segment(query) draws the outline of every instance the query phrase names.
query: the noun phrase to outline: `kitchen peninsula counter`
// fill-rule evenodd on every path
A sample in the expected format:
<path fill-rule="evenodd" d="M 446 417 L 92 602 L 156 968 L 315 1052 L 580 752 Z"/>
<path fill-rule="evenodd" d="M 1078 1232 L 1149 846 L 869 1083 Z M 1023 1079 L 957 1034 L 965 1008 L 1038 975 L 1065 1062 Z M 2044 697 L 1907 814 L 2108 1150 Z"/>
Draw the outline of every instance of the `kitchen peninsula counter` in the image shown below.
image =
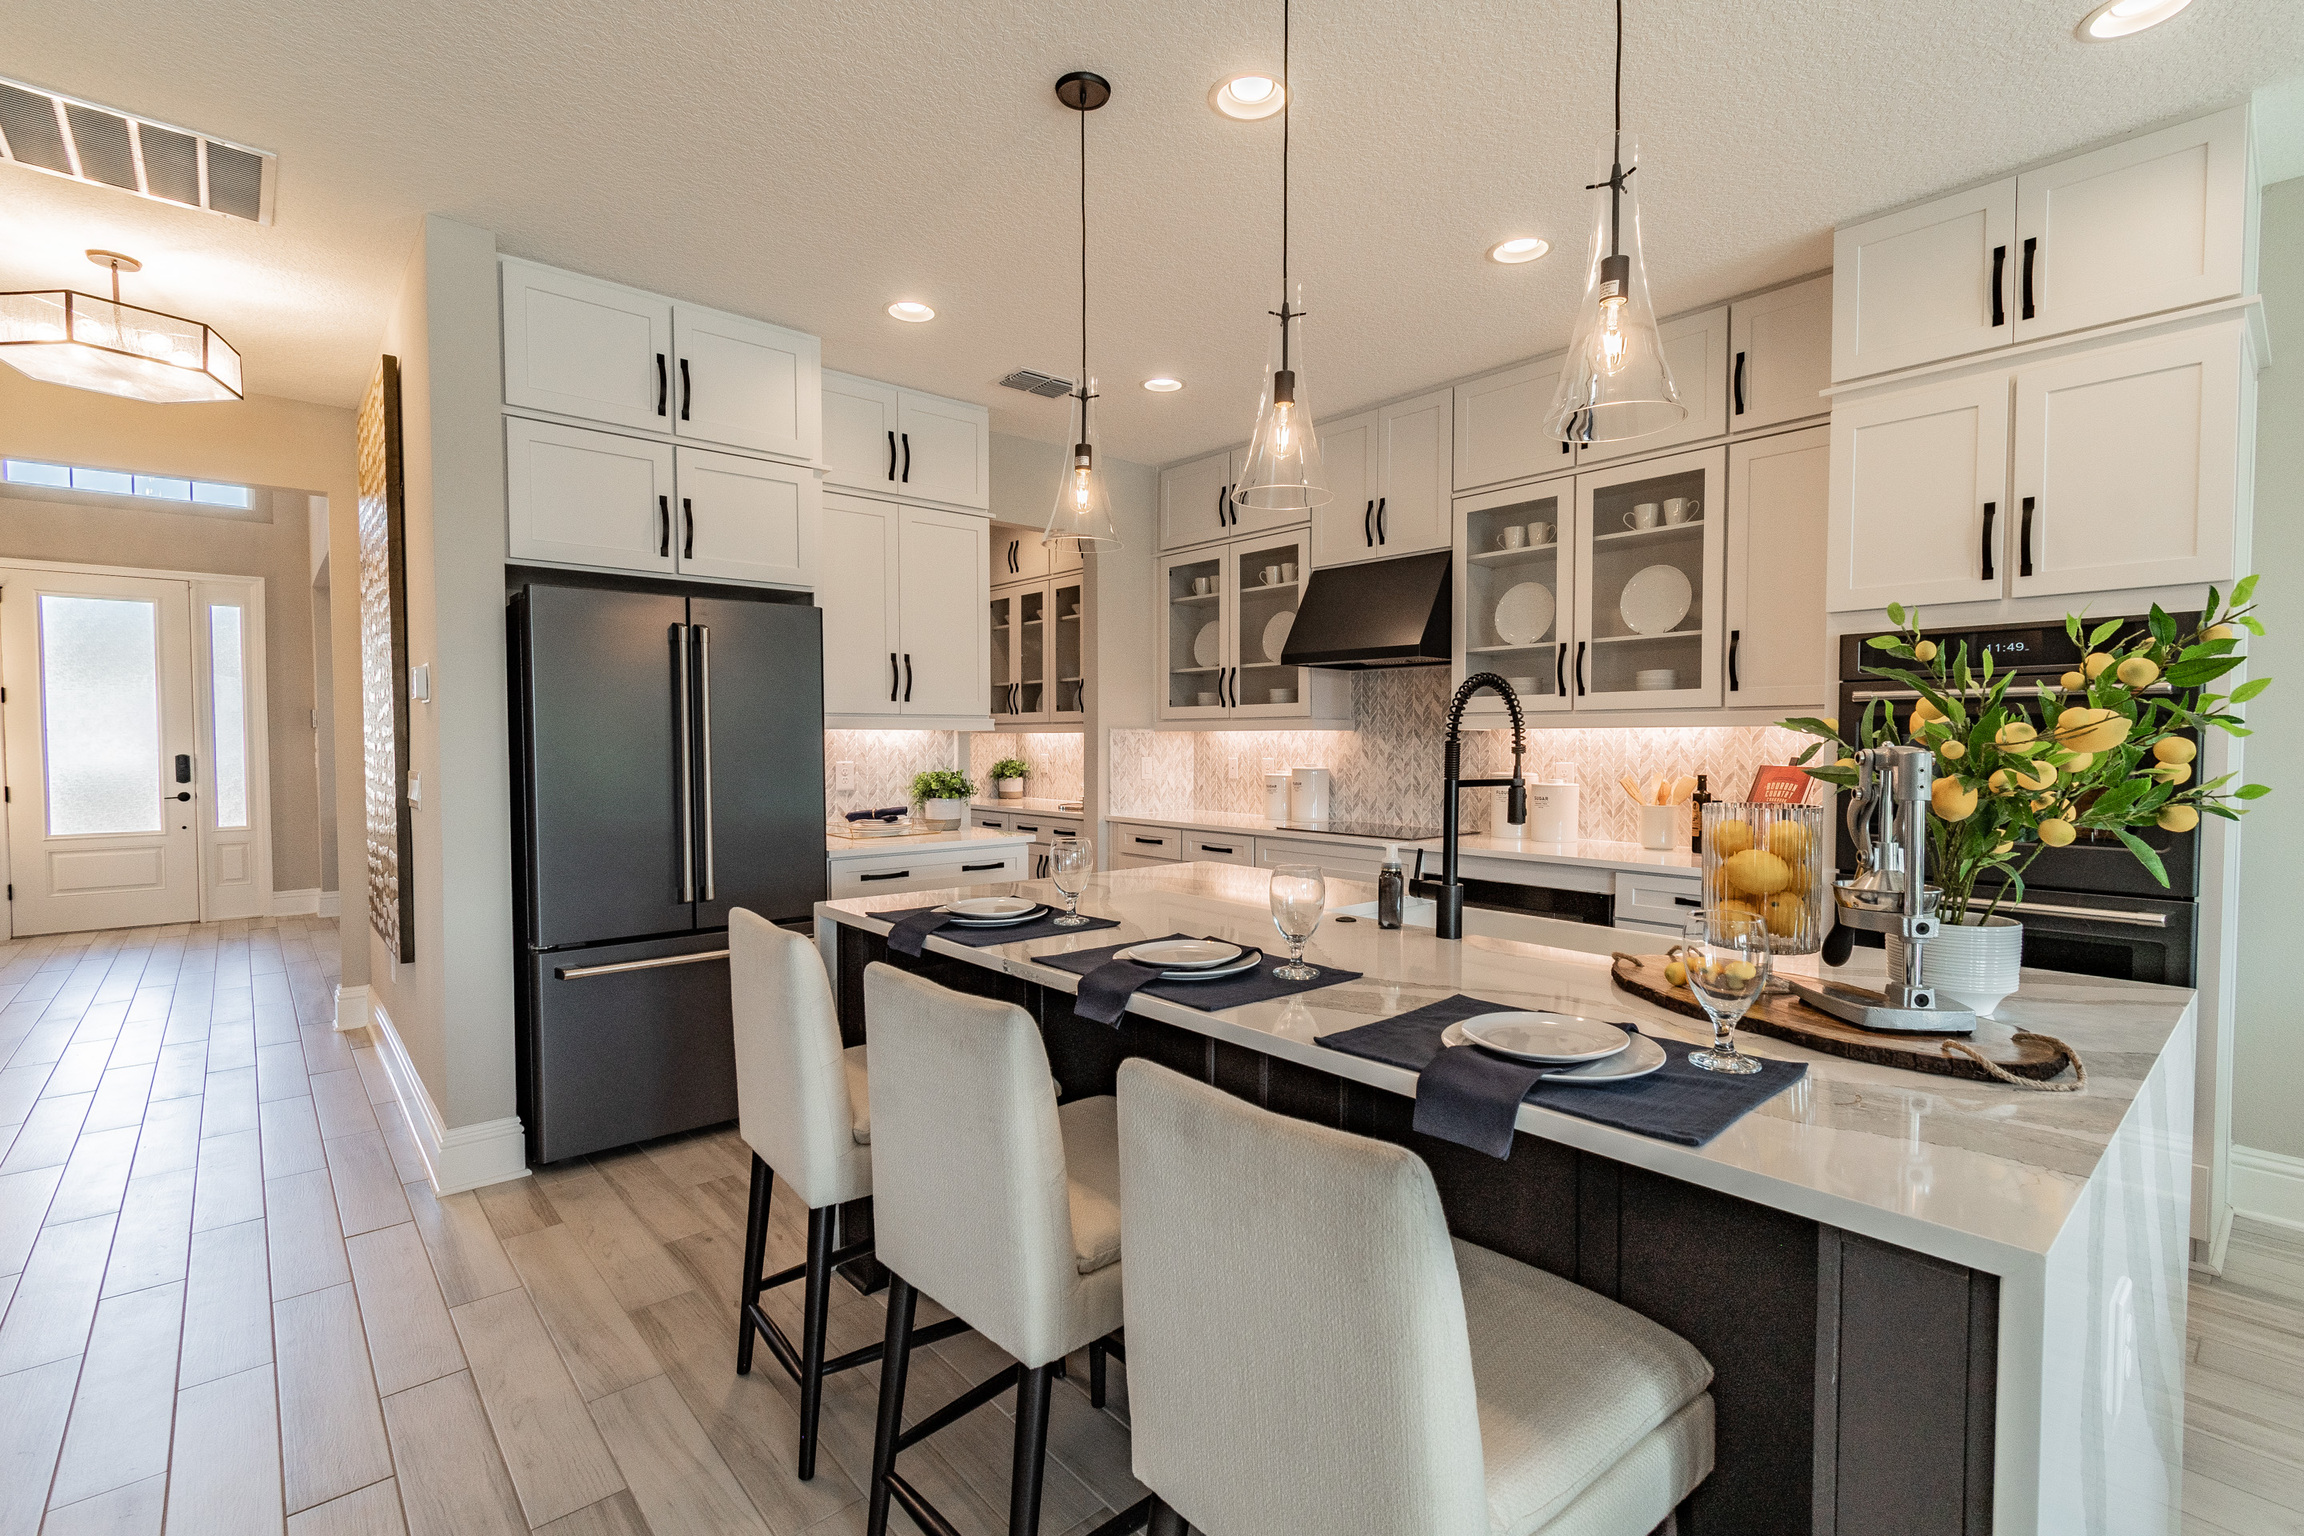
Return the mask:
<path fill-rule="evenodd" d="M 1357 981 L 1213 1014 L 1140 993 L 1118 1031 L 1071 1016 L 1076 977 L 1034 957 L 1181 931 L 1270 945 L 1266 872 L 1210 863 L 1096 875 L 1080 906 L 1120 928 L 979 949 L 931 936 L 922 961 L 894 960 L 961 989 L 1012 997 L 1037 1012 L 1066 1096 L 1107 1091 L 1120 1055 L 1147 1054 L 1279 1110 L 1412 1145 L 1433 1168 L 1458 1233 L 1600 1290 L 1688 1336 L 1720 1372 L 1720 1468 L 1693 1504 L 1694 1530 L 1856 1530 L 1888 1499 L 1932 1514 L 1911 1529 L 2021 1532 L 2176 1529 L 2180 1495 L 2183 1330 L 2195 996 L 2186 990 L 2035 971 L 2002 1011 L 2014 1023 L 2070 1042 L 2091 1072 L 2084 1092 L 2044 1093 L 1858 1063 L 1771 1039 L 1749 1039 L 1754 1053 L 1809 1062 L 1808 1076 L 1701 1148 L 1685 1148 L 1523 1104 L 1512 1158 L 1493 1160 L 1409 1130 L 1414 1073 L 1319 1047 L 1314 1038 L 1462 992 L 1503 1005 L 1613 1017 L 1682 1041 L 1704 1038 L 1702 1027 L 1615 989 L 1606 956 L 1482 935 L 1447 942 L 1424 930 L 1324 922 L 1307 955 L 1314 964 L 1364 972 Z M 886 953 L 882 911 L 915 908 L 934 898 L 914 893 L 820 903 L 817 928 L 852 1037 L 864 1032 L 856 977 Z M 1045 882 L 996 887 L 1061 902 Z M 1331 909 L 1367 894 L 1341 881 Z"/>

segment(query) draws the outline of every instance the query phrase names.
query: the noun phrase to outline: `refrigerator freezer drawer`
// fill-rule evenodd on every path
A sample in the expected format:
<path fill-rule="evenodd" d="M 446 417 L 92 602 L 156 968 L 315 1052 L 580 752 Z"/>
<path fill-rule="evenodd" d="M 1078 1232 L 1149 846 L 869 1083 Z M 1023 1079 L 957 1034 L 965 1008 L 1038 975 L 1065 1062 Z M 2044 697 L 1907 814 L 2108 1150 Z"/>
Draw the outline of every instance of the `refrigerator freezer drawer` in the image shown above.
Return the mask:
<path fill-rule="evenodd" d="M 737 1111 L 725 932 L 530 954 L 521 1109 L 532 1163 L 545 1163 L 731 1120 Z"/>

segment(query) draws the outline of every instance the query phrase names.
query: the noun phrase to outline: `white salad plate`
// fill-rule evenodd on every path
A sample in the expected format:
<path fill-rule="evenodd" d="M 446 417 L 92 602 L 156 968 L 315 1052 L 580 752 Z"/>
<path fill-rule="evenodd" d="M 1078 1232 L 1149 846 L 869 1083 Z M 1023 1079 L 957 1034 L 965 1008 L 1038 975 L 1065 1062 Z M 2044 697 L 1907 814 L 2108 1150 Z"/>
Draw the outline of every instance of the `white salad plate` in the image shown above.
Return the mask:
<path fill-rule="evenodd" d="M 1667 1063 L 1668 1055 L 1659 1043 L 1643 1035 L 1633 1035 L 1627 1048 L 1613 1055 L 1580 1065 L 1559 1067 L 1543 1072 L 1537 1080 L 1547 1082 L 1602 1084 L 1625 1081 L 1649 1075 Z M 1476 1043 L 1467 1038 L 1460 1023 L 1448 1025 L 1440 1041 L 1444 1047 Z"/>
<path fill-rule="evenodd" d="M 1504 593 L 1495 610 L 1493 624 L 1500 641 L 1507 644 L 1533 644 L 1541 641 L 1551 628 L 1556 615 L 1556 603 L 1553 591 L 1539 582 L 1530 581 L 1516 584 Z"/>
<path fill-rule="evenodd" d="M 1512 1011 L 1480 1015 L 1461 1021 L 1462 1033 L 1472 1042 L 1513 1058 L 1535 1063 L 1567 1065 L 1598 1060 L 1626 1050 L 1631 1034 L 1616 1025 L 1577 1016 L 1535 1011 Z"/>
<path fill-rule="evenodd" d="M 1277 664 L 1282 660 L 1285 645 L 1296 615 L 1292 609 L 1274 615 L 1266 624 L 1262 638 L 1262 646 L 1268 661 Z"/>
<path fill-rule="evenodd" d="M 1034 905 L 1029 909 L 1012 915 L 993 917 L 973 917 L 953 915 L 948 918 L 948 926 L 968 928 L 993 928 L 1017 926 L 1032 922 L 1052 909 L 1042 905 Z"/>
<path fill-rule="evenodd" d="M 1193 655 L 1196 666 L 1203 668 L 1213 668 L 1219 664 L 1222 652 L 1222 645 L 1218 622 L 1210 621 L 1198 632 L 1193 642 Z"/>
<path fill-rule="evenodd" d="M 1246 952 L 1241 946 L 1227 942 L 1199 939 L 1177 939 L 1142 943 L 1117 951 L 1115 958 L 1177 970 L 1195 970 L 1221 966 L 1240 959 Z"/>
<path fill-rule="evenodd" d="M 1638 570 L 1625 584 L 1620 597 L 1620 612 L 1626 626 L 1639 635 L 1665 634 L 1677 628 L 1692 606 L 1693 588 L 1686 574 L 1676 566 L 1660 564 Z"/>
<path fill-rule="evenodd" d="M 1037 910 L 1040 904 L 1029 899 L 1012 896 L 990 896 L 986 897 L 963 898 L 949 903 L 938 910 L 957 916 L 978 919 L 993 918 L 1010 918 Z"/>
<path fill-rule="evenodd" d="M 1240 960 L 1221 966 L 1192 969 L 1167 969 L 1160 972 L 1158 979 L 1168 981 L 1191 982 L 1226 978 L 1255 970 L 1263 964 L 1264 956 L 1260 950 L 1250 949 Z"/>

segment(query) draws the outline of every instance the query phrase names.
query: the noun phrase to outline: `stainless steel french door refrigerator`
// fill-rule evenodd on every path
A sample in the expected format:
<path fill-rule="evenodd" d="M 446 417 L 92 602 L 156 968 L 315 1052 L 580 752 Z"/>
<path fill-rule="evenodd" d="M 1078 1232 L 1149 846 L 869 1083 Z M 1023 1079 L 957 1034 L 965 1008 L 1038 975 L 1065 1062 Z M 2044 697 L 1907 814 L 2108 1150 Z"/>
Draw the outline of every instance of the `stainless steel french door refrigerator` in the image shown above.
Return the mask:
<path fill-rule="evenodd" d="M 737 1113 L 725 929 L 733 906 L 782 922 L 804 922 L 825 893 L 821 612 L 804 601 L 530 581 L 510 592 L 520 1000 L 520 1107 L 533 1165 L 732 1119 Z"/>

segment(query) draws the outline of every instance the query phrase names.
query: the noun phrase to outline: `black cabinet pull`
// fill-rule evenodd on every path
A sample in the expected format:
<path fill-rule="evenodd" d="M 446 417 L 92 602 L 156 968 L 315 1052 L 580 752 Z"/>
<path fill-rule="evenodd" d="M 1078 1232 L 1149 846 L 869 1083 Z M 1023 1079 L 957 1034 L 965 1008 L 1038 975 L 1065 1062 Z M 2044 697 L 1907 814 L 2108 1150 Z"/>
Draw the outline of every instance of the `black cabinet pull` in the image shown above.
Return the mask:
<path fill-rule="evenodd" d="M 1231 855 L 1236 850 L 1230 845 L 1217 845 L 1202 843 L 1199 851 Z"/>
<path fill-rule="evenodd" d="M 2004 268 L 2007 248 L 2004 244 L 1994 247 L 1992 254 L 1991 302 L 1991 327 L 1997 328 L 2006 324 L 2004 293 Z"/>
<path fill-rule="evenodd" d="M 1225 506 L 1226 488 L 1219 485 L 1215 503 L 1220 528 L 1225 525 Z"/>
<path fill-rule="evenodd" d="M 911 702 L 913 683 L 912 659 L 910 653 L 904 653 L 904 683 L 903 702 Z"/>
<path fill-rule="evenodd" d="M 2020 515 L 2020 552 L 2019 577 L 2033 576 L 2032 532 L 2035 497 L 2027 496 L 2022 499 Z"/>
<path fill-rule="evenodd" d="M 894 703 L 897 699 L 899 687 L 899 677 L 897 653 L 891 652 L 889 658 L 891 669 L 891 684 L 889 696 L 889 701 Z"/>
<path fill-rule="evenodd" d="M 1740 643 L 1740 629 L 1731 631 L 1728 656 L 1729 690 L 1733 692 L 1741 690 L 1738 666 Z"/>
<path fill-rule="evenodd" d="M 691 498 L 684 497 L 682 501 L 685 524 L 682 559 L 692 559 L 695 527 L 695 522 Z"/>
<path fill-rule="evenodd" d="M 684 421 L 691 419 L 692 385 L 689 360 L 683 356 L 680 360 L 680 371 L 682 383 L 682 400 L 679 418 Z"/>
<path fill-rule="evenodd" d="M 1373 531 L 1373 517 L 1375 502 L 1371 498 L 1364 506 L 1364 546 L 1373 548 L 1375 543 Z"/>
<path fill-rule="evenodd" d="M 1734 399 L 1733 414 L 1741 415 L 1746 413 L 1744 389 L 1744 380 L 1746 353 L 1740 350 L 1735 354 L 1733 373 L 1733 395 Z"/>
<path fill-rule="evenodd" d="M 1996 502 L 1988 501 L 1984 504 L 1983 512 L 1981 546 L 1981 579 L 1990 580 L 1994 578 L 1993 554 L 1993 526 L 1996 514 Z"/>
<path fill-rule="evenodd" d="M 2021 277 L 2022 287 L 2020 309 L 2020 318 L 2035 318 L 2034 275 L 2037 244 L 2037 237 L 2027 237 L 2023 243 L 2023 263 Z"/>
<path fill-rule="evenodd" d="M 1566 455 L 1572 452 L 1572 445 L 1570 441 L 1564 438 L 1561 442 L 1561 452 Z"/>
<path fill-rule="evenodd" d="M 1584 696 L 1586 692 L 1584 661 L 1587 642 L 1579 640 L 1577 644 L 1575 667 L 1577 696 Z"/>
<path fill-rule="evenodd" d="M 1563 643 L 1555 647 L 1556 657 L 1556 696 L 1566 696 L 1566 678 L 1565 674 L 1567 651 Z"/>
<path fill-rule="evenodd" d="M 671 519 L 669 508 L 669 498 L 665 495 L 657 496 L 660 525 L 659 554 L 660 558 L 670 558 Z"/>
<path fill-rule="evenodd" d="M 1675 905 L 1694 908 L 1702 905 L 1701 897 L 1675 896 L 1673 900 Z"/>
<path fill-rule="evenodd" d="M 903 464 L 900 478 L 903 483 L 909 483 L 910 454 L 909 443 L 909 432 L 900 434 L 903 454 Z"/>
<path fill-rule="evenodd" d="M 1237 504 L 1233 494 L 1235 487 L 1228 484 L 1224 489 L 1224 498 L 1223 503 L 1227 521 L 1232 526 L 1238 526 Z"/>
<path fill-rule="evenodd" d="M 877 873 L 868 873 L 858 876 L 860 882 L 869 882 L 908 878 L 912 873 L 908 870 L 900 870 Z"/>
<path fill-rule="evenodd" d="M 1376 516 L 1377 545 L 1381 546 L 1387 542 L 1384 521 L 1386 506 L 1386 498 L 1380 496 L 1377 501 Z"/>
<path fill-rule="evenodd" d="M 655 413 L 661 417 L 667 414 L 668 386 L 667 361 L 665 353 L 655 353 L 655 364 L 658 377 L 658 400 Z"/>
<path fill-rule="evenodd" d="M 1146 837 L 1138 836 L 1133 839 L 1135 843 L 1142 845 L 1159 846 L 1164 845 L 1164 839 L 1153 837 Z"/>
<path fill-rule="evenodd" d="M 887 432 L 888 462 L 886 477 L 892 483 L 896 478 L 897 455 L 896 432 L 890 428 Z"/>
<path fill-rule="evenodd" d="M 964 864 L 960 867 L 963 873 L 987 871 L 999 869 L 1004 867 L 1004 861 L 995 861 L 990 863 Z"/>

